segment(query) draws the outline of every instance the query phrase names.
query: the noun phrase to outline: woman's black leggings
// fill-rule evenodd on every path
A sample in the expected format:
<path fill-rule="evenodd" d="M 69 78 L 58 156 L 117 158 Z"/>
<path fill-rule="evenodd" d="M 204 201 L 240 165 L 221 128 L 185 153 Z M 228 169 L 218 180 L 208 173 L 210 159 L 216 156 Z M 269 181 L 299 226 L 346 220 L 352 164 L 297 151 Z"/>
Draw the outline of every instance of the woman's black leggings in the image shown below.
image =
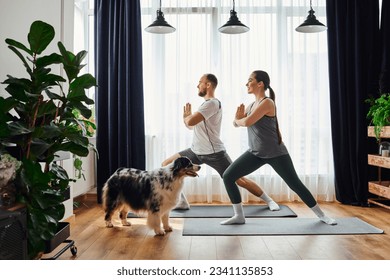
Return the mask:
<path fill-rule="evenodd" d="M 230 199 L 233 204 L 241 203 L 241 196 L 238 187 L 235 182 L 238 179 L 253 172 L 265 164 L 269 164 L 279 175 L 286 183 L 304 202 L 310 208 L 316 205 L 316 201 L 313 196 L 299 178 L 296 172 L 289 154 L 273 158 L 260 158 L 247 151 L 231 164 L 223 174 L 223 178 L 226 189 Z"/>

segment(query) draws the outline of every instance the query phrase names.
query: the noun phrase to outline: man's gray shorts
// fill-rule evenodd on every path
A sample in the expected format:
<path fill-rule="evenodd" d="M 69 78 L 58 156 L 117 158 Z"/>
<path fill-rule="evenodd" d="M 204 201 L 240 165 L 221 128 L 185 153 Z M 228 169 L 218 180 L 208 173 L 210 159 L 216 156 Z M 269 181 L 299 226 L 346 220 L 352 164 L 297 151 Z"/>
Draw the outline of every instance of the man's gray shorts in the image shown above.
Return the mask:
<path fill-rule="evenodd" d="M 226 151 L 221 151 L 216 153 L 205 155 L 198 155 L 193 152 L 190 148 L 189 148 L 178 153 L 181 154 L 179 155 L 188 157 L 194 164 L 206 164 L 215 169 L 219 174 L 220 174 L 221 178 L 224 172 L 229 166 L 232 162 L 232 161 Z"/>

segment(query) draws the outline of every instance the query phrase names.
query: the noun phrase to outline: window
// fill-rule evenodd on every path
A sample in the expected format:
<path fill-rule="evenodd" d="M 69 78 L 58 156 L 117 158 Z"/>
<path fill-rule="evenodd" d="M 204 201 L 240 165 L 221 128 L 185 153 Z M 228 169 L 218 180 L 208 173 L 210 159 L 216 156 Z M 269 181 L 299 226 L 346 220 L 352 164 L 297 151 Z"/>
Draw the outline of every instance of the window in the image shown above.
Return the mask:
<path fill-rule="evenodd" d="M 82 73 L 89 73 L 94 76 L 94 71 L 95 67 L 94 62 L 94 0 L 75 0 L 74 15 L 74 52 L 75 54 L 83 50 L 89 51 L 84 63 L 87 65 L 82 69 Z M 95 88 L 90 88 L 87 93 L 89 98 L 94 99 L 95 93 Z M 93 108 L 93 116 L 95 110 Z"/>
<path fill-rule="evenodd" d="M 332 201 L 334 197 L 333 161 L 331 141 L 326 32 L 311 34 L 298 33 L 294 29 L 306 19 L 309 8 L 306 0 L 258 0 L 236 1 L 235 9 L 240 20 L 250 28 L 249 32 L 237 35 L 220 34 L 217 29 L 228 20 L 232 4 L 231 0 L 162 0 L 162 10 L 168 23 L 177 28 L 175 33 L 163 35 L 151 34 L 143 31 L 143 57 L 147 167 L 151 169 L 159 167 L 162 161 L 171 155 L 191 146 L 192 132 L 185 128 L 182 119 L 182 111 L 185 103 L 190 102 L 194 112 L 203 100 L 197 94 L 197 85 L 200 77 L 205 73 L 214 73 L 219 81 L 215 96 L 221 100 L 223 108 L 222 138 L 229 154 L 233 160 L 247 149 L 247 133 L 245 128 L 235 129 L 232 124 L 236 108 L 240 103 L 249 104 L 254 97 L 247 94 L 245 86 L 248 77 L 253 70 L 262 69 L 270 74 L 272 87 L 275 91 L 279 122 L 284 142 L 289 150 L 299 177 L 318 200 Z M 191 202 L 229 201 L 221 178 L 210 168 L 204 167 L 199 178 L 185 180 L 184 191 Z M 93 73 L 93 0 L 76 0 L 75 37 L 76 48 L 89 50 L 88 72 Z M 270 167 L 266 166 L 248 176 L 277 200 L 293 200 L 298 199 Z M 160 0 L 141 0 L 142 25 L 144 30 L 155 19 Z M 326 25 L 325 0 L 319 0 L 313 8 L 319 20 Z M 243 200 L 257 199 L 242 190 Z"/>
<path fill-rule="evenodd" d="M 249 32 L 237 35 L 220 34 L 217 29 L 228 20 L 233 1 L 209 1 L 204 0 L 182 1 L 172 0 L 162 2 L 162 8 L 167 22 L 177 29 L 174 33 L 162 35 L 143 32 L 143 57 L 145 108 L 145 115 L 148 149 L 148 168 L 157 168 L 165 158 L 191 146 L 192 132 L 186 129 L 182 121 L 182 108 L 185 103 L 190 102 L 194 111 L 204 100 L 197 95 L 197 83 L 203 73 L 215 73 L 219 80 L 215 96 L 222 101 L 224 113 L 222 128 L 222 137 L 228 152 L 233 160 L 247 149 L 247 130 L 233 128 L 232 123 L 236 108 L 240 103 L 249 104 L 254 97 L 247 94 L 245 84 L 251 72 L 258 69 L 267 71 L 271 78 L 271 85 L 275 92 L 280 125 L 284 141 L 292 157 L 297 171 L 302 180 L 318 199 L 333 200 L 333 168 L 331 146 L 326 32 L 315 34 L 304 34 L 296 32 L 295 28 L 307 18 L 309 8 L 306 2 L 285 0 L 273 1 L 268 0 L 236 1 L 235 9 L 240 20 L 250 28 Z M 186 180 L 185 192 L 195 201 L 227 201 L 223 184 L 217 173 L 210 168 L 202 168 L 201 178 Z M 297 199 L 269 167 L 263 167 L 249 176 L 256 181 L 269 193 L 279 199 Z M 142 24 L 144 29 L 155 20 L 159 2 L 154 0 L 141 1 L 142 13 Z M 318 6 L 313 7 L 319 20 L 325 24 L 325 1 L 318 1 Z"/>

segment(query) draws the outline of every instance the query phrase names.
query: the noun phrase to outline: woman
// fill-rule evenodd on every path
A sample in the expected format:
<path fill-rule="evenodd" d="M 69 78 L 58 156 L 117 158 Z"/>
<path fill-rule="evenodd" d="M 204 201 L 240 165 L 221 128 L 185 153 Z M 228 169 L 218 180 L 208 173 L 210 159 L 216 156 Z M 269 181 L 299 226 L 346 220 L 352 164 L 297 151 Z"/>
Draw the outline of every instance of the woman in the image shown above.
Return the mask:
<path fill-rule="evenodd" d="M 248 127 L 248 135 L 249 149 L 228 167 L 224 173 L 223 178 L 228 194 L 233 205 L 235 215 L 231 218 L 222 222 L 223 225 L 234 224 L 245 224 L 245 217 L 241 202 L 241 196 L 235 181 L 239 178 L 253 172 L 265 164 L 269 164 L 281 177 L 293 191 L 297 193 L 307 206 L 311 208 L 321 221 L 327 224 L 334 225 L 338 224 L 335 220 L 325 215 L 308 189 L 303 185 L 295 171 L 292 161 L 284 144 L 280 133 L 276 114 L 275 99 L 275 94 L 270 85 L 270 79 L 267 73 L 263 71 L 254 71 L 250 76 L 246 85 L 249 93 L 255 95 L 255 101 L 249 105 L 247 111 L 242 103 L 238 108 L 233 124 L 237 127 Z M 265 90 L 269 90 L 270 98 L 265 95 Z"/>

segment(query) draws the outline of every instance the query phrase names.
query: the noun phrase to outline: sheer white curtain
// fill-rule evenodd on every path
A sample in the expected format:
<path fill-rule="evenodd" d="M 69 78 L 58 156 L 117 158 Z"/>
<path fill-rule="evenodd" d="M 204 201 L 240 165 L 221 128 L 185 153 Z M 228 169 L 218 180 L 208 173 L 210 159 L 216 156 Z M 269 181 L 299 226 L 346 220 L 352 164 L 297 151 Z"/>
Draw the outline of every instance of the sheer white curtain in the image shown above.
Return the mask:
<path fill-rule="evenodd" d="M 177 28 L 175 33 L 160 35 L 143 32 L 144 82 L 147 155 L 147 169 L 158 168 L 163 160 L 171 155 L 191 146 L 192 132 L 185 127 L 182 120 L 183 104 L 191 102 L 195 111 L 204 99 L 197 96 L 197 85 L 200 78 L 204 73 L 214 73 L 219 81 L 215 96 L 222 101 L 223 110 L 222 139 L 233 161 L 247 149 L 247 133 L 245 128 L 233 128 L 232 123 L 236 108 L 241 103 L 248 104 L 255 97 L 247 94 L 245 85 L 249 76 L 253 70 L 264 70 L 269 73 L 272 87 L 275 91 L 279 122 L 283 138 L 292 158 L 299 177 L 319 201 L 334 201 L 334 183 L 332 149 L 331 145 L 326 32 L 310 34 L 296 33 L 295 28 L 305 20 L 309 10 L 308 1 L 290 0 L 257 0 L 235 1 L 235 9 L 240 20 L 250 28 L 249 32 L 237 35 L 220 34 L 217 29 L 228 20 L 233 1 L 191 0 L 164 0 L 162 4 L 162 10 L 168 23 Z M 184 191 L 190 202 L 229 202 L 222 180 L 215 171 L 204 165 L 198 178 L 186 178 Z M 299 199 L 269 166 L 265 166 L 248 176 L 261 185 L 263 189 L 277 201 L 291 201 Z M 158 0 L 142 0 L 142 19 L 144 28 L 154 21 L 159 4 Z M 319 0 L 314 8 L 318 19 L 326 24 L 325 0 Z M 243 201 L 259 200 L 245 190 L 241 190 Z"/>

